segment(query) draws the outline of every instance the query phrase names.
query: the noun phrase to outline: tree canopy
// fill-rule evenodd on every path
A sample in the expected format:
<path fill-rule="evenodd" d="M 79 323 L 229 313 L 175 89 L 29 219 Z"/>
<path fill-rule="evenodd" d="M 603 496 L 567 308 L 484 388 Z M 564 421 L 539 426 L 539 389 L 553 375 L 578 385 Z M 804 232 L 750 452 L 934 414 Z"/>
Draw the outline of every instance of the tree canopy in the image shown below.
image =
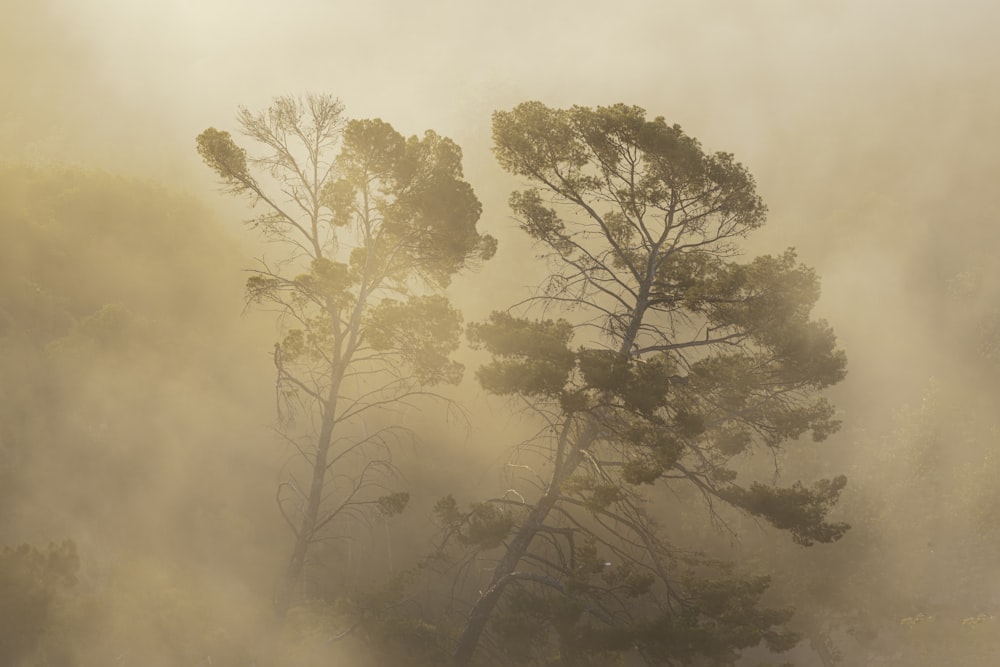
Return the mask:
<path fill-rule="evenodd" d="M 821 441 L 838 427 L 833 407 L 818 392 L 844 378 L 846 361 L 828 324 L 809 315 L 820 291 L 815 272 L 798 263 L 794 251 L 739 262 L 739 241 L 765 222 L 766 209 L 747 170 L 728 153 L 708 153 L 681 129 L 632 106 L 556 109 L 532 101 L 493 115 L 494 151 L 501 166 L 528 181 L 529 188 L 511 194 L 511 208 L 548 263 L 550 278 L 514 311 L 497 311 L 485 322 L 469 325 L 470 340 L 494 356 L 476 375 L 490 392 L 521 398 L 547 425 L 539 437 L 520 448 L 540 477 L 521 478 L 516 495 L 491 500 L 508 525 L 507 539 L 489 582 L 471 609 L 455 655 L 456 664 L 469 664 L 489 621 L 502 634 L 503 620 L 528 598 L 550 610 L 545 617 L 558 641 L 548 650 L 573 664 L 584 664 L 582 654 L 636 649 L 650 664 L 687 664 L 697 654 L 728 664 L 745 648 L 763 642 L 778 648 L 795 642 L 780 630 L 788 614 L 758 608 L 767 582 L 709 577 L 705 564 L 688 560 L 662 535 L 644 489 L 649 484 L 692 485 L 703 497 L 710 513 L 718 503 L 736 506 L 789 532 L 800 545 L 837 540 L 848 527 L 825 519 L 846 481 L 843 477 L 783 488 L 757 481 L 742 484 L 736 467 L 741 454 L 757 448 L 774 449 L 805 434 Z M 444 521 L 452 534 L 462 534 L 459 524 L 483 517 L 481 509 Z M 597 554 L 584 559 L 583 545 Z"/>
<path fill-rule="evenodd" d="M 470 185 L 463 180 L 460 148 L 432 131 L 406 139 L 381 119 L 346 120 L 342 103 L 328 95 L 309 95 L 304 98 L 279 97 L 262 113 L 241 109 L 237 118 L 241 133 L 252 142 L 252 151 L 239 146 L 228 132 L 210 128 L 197 137 L 197 151 L 230 193 L 246 196 L 260 212 L 251 223 L 288 251 L 275 263 L 262 262 L 247 281 L 248 299 L 278 311 L 284 337 L 274 348 L 280 433 L 305 458 L 309 482 L 290 477 L 279 486 L 278 505 L 296 538 L 279 603 L 281 610 L 301 597 L 307 553 L 337 519 L 362 518 L 381 507 L 402 508 L 404 495 L 376 496 L 393 470 L 390 443 L 407 429 L 397 422 L 369 431 L 367 422 L 424 394 L 427 386 L 460 381 L 463 367 L 448 357 L 459 346 L 461 316 L 436 289 L 447 285 L 457 271 L 493 256 L 497 241 L 475 229 L 482 208 Z"/>

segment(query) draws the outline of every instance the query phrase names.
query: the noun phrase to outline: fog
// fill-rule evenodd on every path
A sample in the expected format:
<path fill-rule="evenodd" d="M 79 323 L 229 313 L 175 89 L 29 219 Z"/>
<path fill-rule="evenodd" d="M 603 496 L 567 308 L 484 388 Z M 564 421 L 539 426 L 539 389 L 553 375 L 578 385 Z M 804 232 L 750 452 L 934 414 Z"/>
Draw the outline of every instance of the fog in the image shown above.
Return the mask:
<path fill-rule="evenodd" d="M 484 206 L 478 229 L 500 240 L 496 257 L 453 280 L 447 292 L 468 324 L 521 299 L 547 275 L 510 213 L 506 197 L 521 183 L 498 166 L 492 152 L 491 113 L 533 99 L 554 107 L 635 104 L 682 127 L 708 150 L 730 152 L 749 169 L 769 210 L 768 223 L 745 243 L 748 256 L 794 249 L 823 281 L 816 315 L 829 321 L 849 359 L 847 379 L 827 391 L 844 426 L 825 443 L 793 442 L 778 459 L 749 455 L 746 468 L 766 476 L 776 462 L 787 482 L 846 474 L 849 483 L 832 515 L 854 527 L 841 541 L 803 549 L 775 530 L 734 513 L 738 539 L 703 522 L 689 539 L 747 571 L 771 574 L 773 604 L 794 606 L 802 643 L 782 657 L 748 650 L 739 664 L 985 665 L 996 651 L 1000 498 L 994 487 L 1000 431 L 1000 273 L 992 256 L 1000 233 L 995 183 L 1000 174 L 1000 55 L 995 46 L 997 11 L 980 1 L 886 3 L 711 0 L 697 3 L 621 2 L 321 2 L 313 0 L 136 3 L 125 0 L 11 0 L 0 31 L 0 546 L 74 541 L 79 561 L 75 587 L 62 588 L 22 665 L 405 664 L 402 653 L 372 651 L 389 629 L 346 620 L 432 551 L 435 501 L 449 493 L 467 503 L 503 489 L 509 448 L 534 430 L 531 418 L 476 386 L 472 371 L 485 357 L 462 347 L 467 379 L 452 395 L 457 404 L 413 408 L 404 419 L 417 437 L 401 446 L 394 462 L 412 502 L 402 515 L 377 519 L 348 542 L 323 546 L 326 599 L 277 621 L 271 603 L 295 541 L 275 505 L 276 488 L 300 463 L 275 431 L 274 316 L 244 305 L 244 269 L 281 252 L 243 223 L 252 214 L 244 201 L 226 195 L 195 149 L 195 136 L 210 126 L 236 133 L 237 109 L 263 110 L 275 96 L 326 92 L 342 100 L 350 118 L 382 118 L 407 137 L 432 129 L 462 147 L 464 173 Z M 438 584 L 418 576 L 416 599 Z"/>

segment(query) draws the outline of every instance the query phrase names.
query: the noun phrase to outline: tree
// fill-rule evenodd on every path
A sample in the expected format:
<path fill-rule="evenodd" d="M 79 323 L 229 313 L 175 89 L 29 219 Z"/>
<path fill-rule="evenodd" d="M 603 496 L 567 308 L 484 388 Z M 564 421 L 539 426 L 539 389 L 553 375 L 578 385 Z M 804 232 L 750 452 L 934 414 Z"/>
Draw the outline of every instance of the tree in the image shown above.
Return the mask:
<path fill-rule="evenodd" d="M 269 374 L 244 362 L 266 338 L 239 318 L 241 250 L 229 231 L 198 201 L 151 182 L 88 168 L 10 164 L 0 169 L 0 442 L 0 543 L 0 600 L 0 665 L 31 665 L 198 664 L 210 653 L 212 664 L 249 665 L 250 659 L 222 662 L 221 647 L 230 642 L 235 657 L 262 650 L 274 619 L 266 616 L 271 587 L 254 585 L 274 562 L 276 537 L 283 527 L 259 525 L 271 499 L 259 491 L 274 478 L 273 457 L 257 446 L 267 435 L 255 432 L 254 420 L 269 403 L 250 390 Z M 79 550 L 79 583 L 69 589 L 71 557 Z M 8 652 L 37 641 L 25 661 Z M 170 471 L 183 469 L 184 485 L 177 485 Z M 231 596 L 235 582 L 245 593 L 240 601 Z"/>
<path fill-rule="evenodd" d="M 295 542 L 277 602 L 280 611 L 295 601 L 310 549 L 338 519 L 364 517 L 373 511 L 396 512 L 406 503 L 405 493 L 376 496 L 392 470 L 390 441 L 401 434 L 399 425 L 368 431 L 363 420 L 426 393 L 426 386 L 459 381 L 463 368 L 447 356 L 459 345 L 461 315 L 434 288 L 447 285 L 454 272 L 493 255 L 496 240 L 475 230 L 482 208 L 471 187 L 463 179 L 459 146 L 431 131 L 406 139 L 381 119 L 345 121 L 342 103 L 326 95 L 278 98 L 260 114 L 241 109 L 237 117 L 241 132 L 260 149 L 252 154 L 236 144 L 228 132 L 208 128 L 197 139 L 198 152 L 231 194 L 247 196 L 263 212 L 251 222 L 288 251 L 278 263 L 262 262 L 246 282 L 249 300 L 276 309 L 284 337 L 274 347 L 280 433 L 307 461 L 311 480 L 302 485 L 293 477 L 279 485 L 277 500 L 282 513 L 294 532 Z"/>
<path fill-rule="evenodd" d="M 708 154 L 680 129 L 633 106 L 553 109 L 532 101 L 493 116 L 494 151 L 501 166 L 532 185 L 509 198 L 514 213 L 549 263 L 551 278 L 517 310 L 493 313 L 487 321 L 469 326 L 470 340 L 494 356 L 476 375 L 487 391 L 518 398 L 545 423 L 538 436 L 519 447 L 518 469 L 528 471 L 508 494 L 462 511 L 450 496 L 437 506 L 448 544 L 459 543 L 474 554 L 501 547 L 500 555 L 466 618 L 454 656 L 455 665 L 470 665 L 489 623 L 509 654 L 517 647 L 558 657 L 559 664 L 601 663 L 608 655 L 636 649 L 648 664 L 731 664 L 742 649 L 763 642 L 777 650 L 795 645 L 795 637 L 781 630 L 790 612 L 759 607 L 768 580 L 736 576 L 674 547 L 662 536 L 652 485 L 693 487 L 711 510 L 720 504 L 734 506 L 787 531 L 801 545 L 837 540 L 848 527 L 825 519 L 846 481 L 844 477 L 781 488 L 758 482 L 739 484 L 734 464 L 740 455 L 759 447 L 774 450 L 808 432 L 818 442 L 837 429 L 833 408 L 818 392 L 844 378 L 846 361 L 828 324 L 809 317 L 820 290 L 815 272 L 798 263 L 793 251 L 737 263 L 738 241 L 765 223 L 766 211 L 748 171 L 727 153 Z M 542 309 L 542 320 L 516 314 L 533 307 Z M 510 656 L 525 663 L 528 653 Z"/>

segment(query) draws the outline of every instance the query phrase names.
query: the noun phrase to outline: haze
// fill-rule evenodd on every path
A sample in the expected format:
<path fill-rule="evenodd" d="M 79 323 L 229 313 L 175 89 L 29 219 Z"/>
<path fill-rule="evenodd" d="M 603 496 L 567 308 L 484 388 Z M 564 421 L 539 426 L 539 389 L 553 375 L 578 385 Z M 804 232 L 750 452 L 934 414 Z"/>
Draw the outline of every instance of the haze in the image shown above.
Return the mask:
<path fill-rule="evenodd" d="M 1000 174 L 1000 53 L 996 46 L 997 11 L 987 2 L 798 2 L 790 0 L 674 2 L 395 2 L 243 1 L 11 0 L 0 25 L 0 152 L 7 205 L 0 205 L 0 310 L 24 318 L 21 283 L 58 302 L 66 324 L 36 358 L 0 334 L 0 398 L 17 409 L 0 413 L 0 546 L 73 540 L 80 555 L 79 600 L 58 612 L 29 665 L 239 664 L 251 654 L 271 664 L 376 664 L 362 640 L 324 644 L 308 619 L 292 629 L 275 626 L 269 603 L 293 543 L 272 501 L 291 454 L 274 434 L 274 318 L 244 306 L 242 269 L 278 252 L 242 223 L 251 215 L 243 202 L 224 195 L 195 150 L 195 136 L 210 126 L 236 133 L 237 109 L 263 110 L 275 96 L 326 92 L 342 100 L 350 118 L 382 118 L 407 136 L 433 129 L 462 147 L 464 171 L 484 206 L 478 229 L 499 239 L 499 251 L 480 270 L 458 276 L 447 292 L 468 323 L 521 298 L 546 275 L 510 214 L 506 197 L 520 182 L 502 171 L 492 155 L 491 114 L 533 99 L 554 107 L 635 104 L 682 127 L 709 151 L 729 151 L 753 173 L 770 219 L 745 245 L 749 256 L 796 248 L 801 261 L 817 270 L 823 290 L 816 314 L 831 323 L 849 360 L 848 378 L 828 392 L 844 428 L 826 443 L 797 442 L 780 461 L 787 482 L 845 473 L 850 481 L 834 516 L 855 526 L 841 541 L 804 550 L 742 516 L 739 541 L 706 528 L 691 539 L 745 569 L 773 574 L 773 598 L 796 607 L 805 641 L 784 657 L 749 651 L 738 664 L 982 665 L 998 654 L 1000 497 L 994 488 L 1000 420 L 1000 274 L 993 256 L 1000 234 L 996 181 Z M 398 460 L 413 505 L 393 520 L 390 552 L 377 525 L 366 538 L 373 554 L 331 570 L 330 581 L 381 583 L 427 554 L 434 501 L 449 493 L 473 502 L 479 486 L 501 486 L 506 434 L 531 427 L 471 381 L 479 358 L 463 350 L 467 378 L 461 393 L 467 419 L 431 410 L 412 422 L 422 437 Z M 171 651 L 178 638 L 211 627 L 227 634 L 228 662 Z M 114 331 L 115 351 L 95 352 L 77 340 L 99 310 Z M 56 241 L 40 241 L 23 223 L 38 213 L 65 218 Z M 129 219 L 88 228 L 101 218 L 101 202 L 130 197 Z M 762 455 L 746 464 L 766 476 L 772 461 Z"/>

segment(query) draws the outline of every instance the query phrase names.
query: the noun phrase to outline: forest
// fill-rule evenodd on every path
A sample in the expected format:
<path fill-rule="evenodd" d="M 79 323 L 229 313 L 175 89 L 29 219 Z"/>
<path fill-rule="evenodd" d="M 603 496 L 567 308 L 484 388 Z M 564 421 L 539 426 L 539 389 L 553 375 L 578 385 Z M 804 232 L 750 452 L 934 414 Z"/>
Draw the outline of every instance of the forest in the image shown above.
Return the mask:
<path fill-rule="evenodd" d="M 724 0 L 672 13 L 638 1 L 610 19 L 589 3 L 533 16 L 522 2 L 502 10 L 449 3 L 419 17 L 399 2 L 333 8 L 292 0 L 290 17 L 221 2 L 215 10 L 139 9 L 117 0 L 14 2 L 1 29 L 5 94 L 0 105 L 0 664 L 13 667 L 168 666 L 715 666 L 990 665 L 1000 653 L 1000 496 L 993 477 L 1000 472 L 1000 272 L 990 255 L 996 232 L 1000 97 L 987 86 L 999 63 L 979 22 L 915 5 L 903 26 L 855 1 L 824 11 L 781 1 L 755 10 Z M 685 26 L 663 70 L 644 39 L 673 24 Z M 295 11 L 338 20 L 337 40 L 294 19 Z M 609 37 L 598 54 L 569 37 L 602 27 Z M 243 12 L 243 39 L 230 41 L 222 29 Z M 629 54 L 636 79 L 624 75 L 615 54 Z M 503 46 L 505 29 L 522 36 L 522 47 Z"/>

